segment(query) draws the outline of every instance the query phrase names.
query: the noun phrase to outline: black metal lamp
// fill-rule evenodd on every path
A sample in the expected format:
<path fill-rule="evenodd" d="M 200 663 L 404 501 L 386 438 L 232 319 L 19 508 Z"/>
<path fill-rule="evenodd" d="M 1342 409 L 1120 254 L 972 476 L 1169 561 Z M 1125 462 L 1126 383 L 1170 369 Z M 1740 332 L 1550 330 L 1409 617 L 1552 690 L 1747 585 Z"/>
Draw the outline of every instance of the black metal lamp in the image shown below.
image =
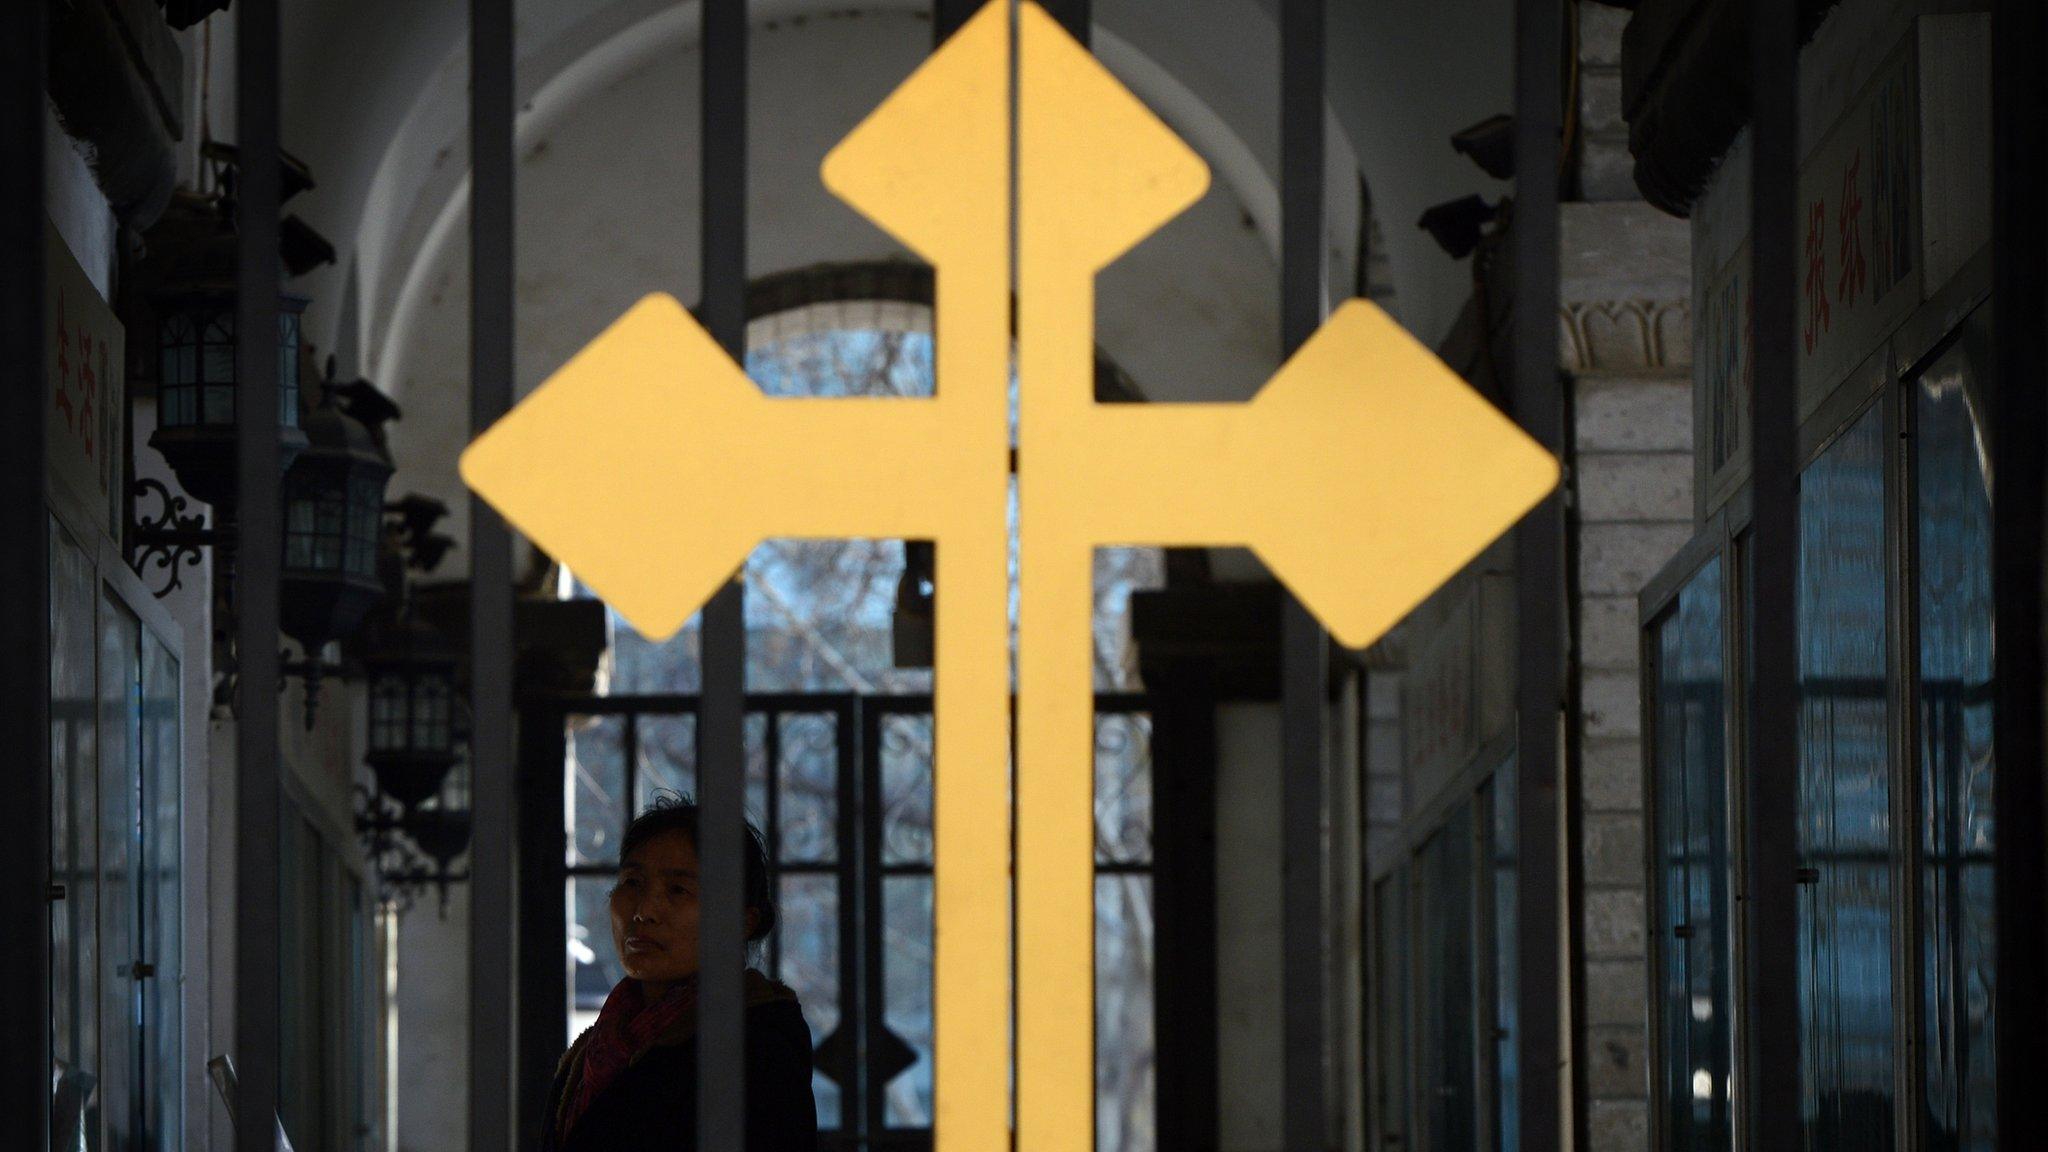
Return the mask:
<path fill-rule="evenodd" d="M 457 872 L 453 864 L 468 849 L 472 836 L 472 822 L 466 766 L 459 766 L 449 774 L 440 794 L 405 814 L 401 820 L 402 830 L 433 864 L 417 881 L 436 885 L 445 907 L 449 883 L 466 878 L 466 874 Z"/>
<path fill-rule="evenodd" d="M 429 886 L 437 888 L 445 911 L 449 884 L 468 878 L 453 867 L 471 840 L 469 780 L 461 756 L 469 732 L 460 703 L 459 654 L 440 632 L 403 609 L 382 615 L 365 633 L 369 649 L 362 660 L 369 678 L 368 750 L 365 758 L 374 775 L 375 787 L 358 787 L 356 825 L 378 878 L 381 898 L 409 908 L 417 892 Z"/>
<path fill-rule="evenodd" d="M 149 234 L 149 253 L 138 273 L 148 281 L 144 290 L 156 322 L 155 354 L 150 363 L 156 383 L 157 427 L 149 443 L 167 458 L 186 492 L 221 509 L 235 500 L 236 339 L 238 243 L 232 195 L 207 196 L 181 191 Z M 279 297 L 278 366 L 278 412 L 282 466 L 288 469 L 306 440 L 299 428 L 299 324 L 308 299 L 286 292 Z"/>
<path fill-rule="evenodd" d="M 133 268 L 133 299 L 143 306 L 130 331 L 150 332 L 134 362 L 136 380 L 154 382 L 158 421 L 149 443 L 167 460 L 185 493 L 214 507 L 212 527 L 159 480 L 142 480 L 133 485 L 135 498 L 156 497 L 155 514 L 138 520 L 130 532 L 134 568 L 143 573 L 151 566 L 169 573 L 159 597 L 180 586 L 183 567 L 198 563 L 200 547 L 231 542 L 236 498 L 236 413 L 241 393 L 236 368 L 239 245 L 235 220 L 235 149 L 211 141 L 204 148 L 212 192 L 179 191 L 146 237 L 146 256 Z M 309 301 L 301 295 L 282 291 L 279 298 L 277 406 L 281 471 L 287 474 L 308 440 L 300 425 L 301 317 Z M 285 274 L 296 276 L 334 258 L 331 245 L 294 217 L 281 259 Z M 282 189 L 286 196 L 313 186 L 303 165 L 286 157 Z"/>
<path fill-rule="evenodd" d="M 409 810 L 442 795 L 446 779 L 458 760 L 457 689 L 457 653 L 435 629 L 408 616 L 378 630 L 365 661 L 369 684 L 369 724 L 367 761 L 377 779 L 379 790 Z"/>
<path fill-rule="evenodd" d="M 371 610 L 387 596 L 379 569 L 385 490 L 394 467 L 384 445 L 383 425 L 399 411 L 371 385 L 361 380 L 322 386 L 319 403 L 305 419 L 308 445 L 284 481 L 284 548 L 280 592 L 281 630 L 301 644 L 307 658 L 289 668 L 306 679 L 306 725 L 313 726 L 320 678 L 330 669 L 319 655 L 327 643 L 352 634 Z"/>

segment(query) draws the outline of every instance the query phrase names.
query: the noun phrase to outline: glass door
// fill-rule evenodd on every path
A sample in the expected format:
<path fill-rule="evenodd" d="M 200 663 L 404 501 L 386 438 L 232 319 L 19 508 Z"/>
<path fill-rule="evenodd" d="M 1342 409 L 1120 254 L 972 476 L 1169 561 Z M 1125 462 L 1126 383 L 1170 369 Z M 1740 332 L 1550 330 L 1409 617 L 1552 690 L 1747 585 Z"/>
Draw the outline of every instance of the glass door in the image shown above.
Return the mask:
<path fill-rule="evenodd" d="M 180 773 L 182 765 L 180 670 L 175 649 L 148 626 L 124 590 L 119 571 L 53 521 L 51 544 L 52 923 L 51 988 L 53 1044 L 52 1149 L 61 1152 L 168 1152 L 182 1147 L 182 1014 L 178 994 L 180 963 Z"/>

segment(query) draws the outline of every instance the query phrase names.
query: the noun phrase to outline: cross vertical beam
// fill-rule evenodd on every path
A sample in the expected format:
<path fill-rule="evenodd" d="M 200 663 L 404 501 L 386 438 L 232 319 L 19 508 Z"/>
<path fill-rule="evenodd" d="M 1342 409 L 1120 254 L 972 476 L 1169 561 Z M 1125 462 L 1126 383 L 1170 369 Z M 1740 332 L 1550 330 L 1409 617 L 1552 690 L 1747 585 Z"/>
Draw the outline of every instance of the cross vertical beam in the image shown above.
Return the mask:
<path fill-rule="evenodd" d="M 45 490 L 44 203 L 43 137 L 46 116 L 44 39 L 46 4 L 22 5 L 0 48 L 0 244 L 12 267 L 0 280 L 0 476 L 0 630 L 0 696 L 9 702 L 0 713 L 0 742 L 19 766 L 0 823 L 0 870 L 13 879 L 0 887 L 0 922 L 11 926 L 0 942 L 0 1034 L 12 1038 L 0 1060 L 0 1126 L 33 1148 L 47 1147 L 50 1110 L 49 960 L 51 771 L 48 718 L 49 662 L 49 525 Z"/>
<path fill-rule="evenodd" d="M 745 1109 L 743 968 L 745 963 L 743 865 L 745 805 L 744 684 L 745 642 L 743 579 L 733 579 L 703 608 L 701 639 L 703 688 L 697 736 L 699 754 L 701 906 L 698 1148 L 737 1149 L 743 1146 Z M 702 251 L 700 311 L 706 330 L 736 363 L 745 363 L 747 97 L 747 9 L 745 0 L 706 0 L 702 9 Z"/>
<path fill-rule="evenodd" d="M 2048 116 L 2048 82 L 2039 64 L 2048 44 L 2048 17 L 2034 0 L 1999 0 L 1993 8 L 1994 268 L 1993 475 L 1998 479 L 1993 514 L 1995 652 L 1994 772 L 1997 1001 L 1995 1036 L 1998 1147 L 2005 1152 L 2048 1146 L 2048 1116 L 2030 1100 L 2048 1067 L 2048 992 L 2035 974 L 2048 947 L 2048 856 L 2044 856 L 2043 733 L 2043 559 L 2044 475 L 2040 445 L 2048 420 L 2041 382 L 2048 363 L 2044 306 L 2048 304 L 2048 232 L 2039 213 L 2038 191 L 2048 174 L 2048 152 L 2039 127 Z"/>
<path fill-rule="evenodd" d="M 1310 1151 L 1330 1146 L 1325 900 L 1325 720 L 1327 703 L 1328 639 L 1321 625 L 1294 594 L 1282 597 L 1282 812 L 1282 1090 L 1284 1147 Z M 1280 13 L 1281 245 L 1281 337 L 1283 358 L 1293 356 L 1322 326 L 1326 312 L 1327 270 L 1324 254 L 1324 140 L 1325 0 L 1283 0 Z"/>
<path fill-rule="evenodd" d="M 1526 1152 L 1545 1152 L 1561 1147 L 1560 1004 L 1565 994 L 1559 971 L 1560 890 L 1559 813 L 1563 664 L 1563 504 L 1561 491 L 1553 491 L 1524 518 L 1515 534 L 1518 663 L 1516 697 L 1518 796 L 1517 941 L 1521 1138 Z M 1513 409 L 1521 428 L 1554 457 L 1560 454 L 1564 437 L 1557 337 L 1559 245 L 1558 191 L 1561 135 L 1563 10 L 1556 0 L 1519 0 L 1516 7 L 1515 214 L 1512 232 L 1515 290 L 1513 309 Z"/>
<path fill-rule="evenodd" d="M 472 800 L 470 977 L 469 1138 L 473 1152 L 506 1152 L 514 1146 L 517 899 L 517 795 L 514 769 L 512 547 L 510 531 L 496 511 L 474 496 L 471 501 L 471 739 Z M 512 0 L 470 0 L 472 198 L 471 429 L 479 435 L 511 408 L 515 362 L 514 247 L 514 33 Z"/>
<path fill-rule="evenodd" d="M 1751 198 L 1754 333 L 1751 433 L 1753 518 L 1751 531 L 1750 746 L 1745 777 L 1745 863 L 1743 879 L 1747 1053 L 1737 1097 L 1744 1100 L 1750 1148 L 1797 1148 L 1801 1139 L 1797 941 L 1798 635 L 1798 514 L 1796 441 L 1797 307 L 1793 270 L 1796 261 L 1798 50 L 1796 6 L 1777 0 L 1752 0 L 1749 17 L 1753 162 Z"/>
<path fill-rule="evenodd" d="M 237 691 L 235 1055 L 237 1066 L 236 1148 L 241 1152 L 273 1152 L 279 1087 L 281 806 L 278 715 L 281 530 L 279 441 L 279 64 L 280 36 L 278 0 L 248 0 L 237 8 L 236 28 L 238 272 L 236 329 L 237 539 L 234 595 Z"/>

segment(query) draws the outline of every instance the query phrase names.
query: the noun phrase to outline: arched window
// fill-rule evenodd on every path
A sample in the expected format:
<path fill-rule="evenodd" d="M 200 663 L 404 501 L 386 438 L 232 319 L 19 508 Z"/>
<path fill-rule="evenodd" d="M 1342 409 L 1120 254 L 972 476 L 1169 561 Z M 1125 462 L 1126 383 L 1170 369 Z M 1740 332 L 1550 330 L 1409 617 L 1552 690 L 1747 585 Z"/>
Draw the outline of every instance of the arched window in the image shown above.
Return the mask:
<path fill-rule="evenodd" d="M 933 551 L 929 544 L 892 539 L 782 540 L 763 541 L 744 564 L 749 815 L 765 832 L 782 913 L 763 963 L 801 995 L 820 1055 L 814 1086 L 822 1129 L 838 1133 L 845 1147 L 882 1146 L 929 1128 L 932 1118 L 932 645 Z M 1130 593 L 1164 585 L 1165 554 L 1158 548 L 1109 548 L 1096 553 L 1093 621 L 1096 722 L 1098 1110 L 1099 1148 L 1143 1152 L 1154 1148 L 1151 719 L 1129 633 Z M 691 794 L 696 786 L 695 697 L 702 685 L 698 620 L 664 642 L 649 641 L 614 614 L 600 698 L 571 722 L 570 950 L 575 961 L 573 1021 L 586 1024 L 622 972 L 611 952 L 604 900 L 625 823 L 662 790 Z M 894 263 L 814 268 L 761 280 L 750 290 L 747 371 L 766 394 L 785 397 L 931 397 L 935 392 L 931 270 Z M 1127 377 L 1098 359 L 1098 398 L 1123 401 L 1140 399 Z M 864 1048 L 878 1094 L 857 1100 L 850 1061 Z M 1016 500 L 1013 480 L 1010 508 L 1012 630 L 1016 611 Z M 879 1003 L 858 1019 L 864 980 L 879 981 Z M 855 894 L 873 875 L 880 904 Z M 565 594 L 591 595 L 565 572 Z"/>

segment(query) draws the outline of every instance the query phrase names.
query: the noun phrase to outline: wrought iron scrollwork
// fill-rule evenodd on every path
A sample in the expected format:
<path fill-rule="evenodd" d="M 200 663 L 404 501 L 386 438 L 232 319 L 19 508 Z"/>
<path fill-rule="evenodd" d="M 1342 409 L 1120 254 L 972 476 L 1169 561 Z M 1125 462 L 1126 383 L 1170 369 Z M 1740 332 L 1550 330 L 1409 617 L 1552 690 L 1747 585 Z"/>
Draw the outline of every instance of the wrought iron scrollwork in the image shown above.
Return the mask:
<path fill-rule="evenodd" d="M 360 783 L 355 786 L 355 826 L 373 874 L 376 899 L 401 915 L 414 909 L 420 895 L 430 888 L 437 890 L 441 914 L 445 917 L 450 885 L 469 880 L 469 870 L 452 867 L 454 860 L 466 849 L 468 838 L 467 812 L 444 814 L 452 819 L 422 821 L 421 817 L 440 814 L 433 810 L 410 810 L 370 786 Z M 424 847 L 415 842 L 424 835 L 431 842 Z"/>
<path fill-rule="evenodd" d="M 202 548 L 213 546 L 217 535 L 203 513 L 187 511 L 190 505 L 186 497 L 174 494 L 162 480 L 144 477 L 133 484 L 133 494 L 138 506 L 144 498 L 153 494 L 158 502 L 157 515 L 144 519 L 138 510 L 132 533 L 133 552 L 130 563 L 137 575 L 148 581 L 153 568 L 166 577 L 162 586 L 152 590 L 159 600 L 181 587 L 183 570 L 199 565 Z"/>

